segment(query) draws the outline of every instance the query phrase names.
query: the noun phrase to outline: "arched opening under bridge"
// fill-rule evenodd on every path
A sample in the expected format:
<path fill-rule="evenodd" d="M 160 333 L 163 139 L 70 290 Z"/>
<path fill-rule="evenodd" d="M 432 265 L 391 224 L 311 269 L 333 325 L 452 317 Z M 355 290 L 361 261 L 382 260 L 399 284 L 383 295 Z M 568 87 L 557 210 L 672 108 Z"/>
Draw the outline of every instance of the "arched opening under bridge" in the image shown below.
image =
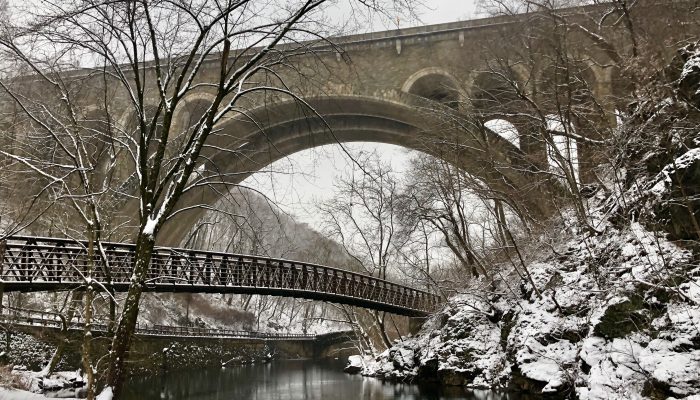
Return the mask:
<path fill-rule="evenodd" d="M 511 168 L 514 164 L 524 166 L 520 149 L 498 134 L 481 128 L 478 122 L 465 120 L 447 106 L 438 112 L 425 108 L 425 100 L 409 95 L 387 99 L 358 96 L 339 96 L 306 99 L 306 106 L 295 102 L 282 102 L 259 109 L 244 116 L 234 117 L 220 124 L 215 135 L 208 145 L 200 170 L 202 174 L 229 184 L 238 184 L 251 175 L 278 160 L 300 151 L 328 144 L 356 142 L 372 142 L 392 144 L 419 151 L 454 162 L 498 191 L 505 193 L 524 208 L 528 214 L 536 216 L 546 213 L 539 200 L 541 192 L 532 176 L 524 172 L 528 168 Z M 178 245 L 183 237 L 183 226 L 191 226 L 201 217 L 203 210 L 196 205 L 211 205 L 221 197 L 221 191 L 207 186 L 183 195 L 179 206 L 192 209 L 177 216 L 177 223 L 168 222 L 159 236 L 159 243 L 166 245 Z"/>

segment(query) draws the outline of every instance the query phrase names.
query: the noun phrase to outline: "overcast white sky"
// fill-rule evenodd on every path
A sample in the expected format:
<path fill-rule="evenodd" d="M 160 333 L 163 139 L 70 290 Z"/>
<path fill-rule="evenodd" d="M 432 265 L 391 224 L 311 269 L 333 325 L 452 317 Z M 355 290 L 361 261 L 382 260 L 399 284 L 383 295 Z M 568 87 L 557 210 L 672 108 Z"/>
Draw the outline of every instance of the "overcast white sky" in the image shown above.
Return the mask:
<path fill-rule="evenodd" d="M 247 179 L 243 184 L 257 189 L 273 200 L 285 211 L 295 216 L 298 221 L 307 223 L 316 229 L 322 229 L 322 222 L 314 206 L 314 202 L 329 199 L 333 194 L 333 182 L 345 171 L 351 171 L 353 165 L 337 145 L 329 145 L 296 153 L 270 166 L 270 171 L 284 171 L 284 173 L 268 172 L 260 172 Z M 422 9 L 420 17 L 423 24 L 436 24 L 473 18 L 475 14 L 474 0 L 428 0 L 429 6 Z M 393 145 L 369 143 L 345 144 L 351 151 L 378 151 L 386 161 L 391 162 L 394 171 L 405 171 L 409 157 L 407 150 Z M 395 29 L 395 21 L 375 20 L 369 30 Z M 416 21 L 399 21 L 402 28 L 420 24 Z M 341 18 L 347 9 L 336 11 Z"/>
<path fill-rule="evenodd" d="M 422 3 L 417 3 L 414 10 L 418 13 L 417 20 L 406 15 L 400 15 L 400 11 L 395 13 L 397 15 L 386 17 L 388 16 L 377 13 L 363 15 L 370 18 L 372 22 L 368 23 L 366 18 L 360 22 L 367 25 L 361 30 L 378 31 L 390 29 L 396 29 L 398 24 L 400 28 L 404 28 L 419 25 L 425 25 L 443 23 L 469 19 L 474 18 L 475 12 L 475 0 L 416 0 Z M 342 21 L 347 19 L 355 10 L 362 13 L 362 7 L 357 7 L 358 1 L 345 1 L 341 0 L 326 11 L 336 20 Z"/>

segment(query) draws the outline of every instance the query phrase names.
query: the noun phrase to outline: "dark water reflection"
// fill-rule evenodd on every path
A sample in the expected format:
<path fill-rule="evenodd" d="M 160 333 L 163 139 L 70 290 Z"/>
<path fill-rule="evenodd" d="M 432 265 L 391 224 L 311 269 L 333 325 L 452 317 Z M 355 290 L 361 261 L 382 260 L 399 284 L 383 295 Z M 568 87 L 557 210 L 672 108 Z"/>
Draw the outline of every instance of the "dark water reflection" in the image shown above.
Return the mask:
<path fill-rule="evenodd" d="M 207 369 L 172 372 L 159 376 L 135 378 L 130 381 L 125 389 L 124 398 L 128 400 L 153 400 L 157 399 L 174 400 L 335 400 L 386 400 L 390 399 L 411 400 L 440 400 L 444 399 L 463 400 L 511 400 L 517 398 L 512 395 L 505 395 L 489 391 L 468 392 L 458 388 L 441 388 L 435 385 L 417 385 L 384 383 L 375 379 L 342 373 L 343 362 L 337 361 L 277 361 L 270 364 L 262 364 L 220 369 Z"/>

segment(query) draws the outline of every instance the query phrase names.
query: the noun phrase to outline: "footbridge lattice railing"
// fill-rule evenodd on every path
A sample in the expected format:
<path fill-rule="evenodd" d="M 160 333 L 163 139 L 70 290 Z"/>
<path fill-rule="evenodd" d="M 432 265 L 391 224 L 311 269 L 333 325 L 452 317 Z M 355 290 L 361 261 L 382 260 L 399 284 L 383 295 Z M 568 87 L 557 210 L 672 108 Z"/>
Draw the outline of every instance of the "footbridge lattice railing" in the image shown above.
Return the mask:
<path fill-rule="evenodd" d="M 177 248 L 155 247 L 143 290 L 157 292 L 262 294 L 304 298 L 346 304 L 411 316 L 424 316 L 435 310 L 441 299 L 435 294 L 370 276 L 336 268 L 295 261 L 265 257 Z M 70 289 L 84 285 L 88 262 L 87 243 L 68 239 L 20 236 L 12 236 L 0 244 L 0 283 L 5 291 L 36 291 Z M 106 259 L 96 254 L 92 279 L 116 291 L 128 291 L 135 259 L 134 244 L 103 243 Z"/>

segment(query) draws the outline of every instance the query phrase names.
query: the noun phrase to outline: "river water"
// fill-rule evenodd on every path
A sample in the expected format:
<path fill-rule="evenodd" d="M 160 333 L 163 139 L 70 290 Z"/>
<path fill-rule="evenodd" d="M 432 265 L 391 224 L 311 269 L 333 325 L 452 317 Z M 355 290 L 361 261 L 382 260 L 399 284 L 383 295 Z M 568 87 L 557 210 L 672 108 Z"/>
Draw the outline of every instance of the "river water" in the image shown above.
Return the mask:
<path fill-rule="evenodd" d="M 269 364 L 248 365 L 235 367 L 168 372 L 158 376 L 132 378 L 124 389 L 124 399 L 129 400 L 318 400 L 386 400 L 390 399 L 405 400 L 440 400 L 444 399 L 459 400 L 513 400 L 516 396 L 501 394 L 490 391 L 465 391 L 460 388 L 442 388 L 436 385 L 420 385 L 384 383 L 375 379 L 342 373 L 343 361 L 326 361 L 296 360 L 294 361 L 276 361 Z"/>

